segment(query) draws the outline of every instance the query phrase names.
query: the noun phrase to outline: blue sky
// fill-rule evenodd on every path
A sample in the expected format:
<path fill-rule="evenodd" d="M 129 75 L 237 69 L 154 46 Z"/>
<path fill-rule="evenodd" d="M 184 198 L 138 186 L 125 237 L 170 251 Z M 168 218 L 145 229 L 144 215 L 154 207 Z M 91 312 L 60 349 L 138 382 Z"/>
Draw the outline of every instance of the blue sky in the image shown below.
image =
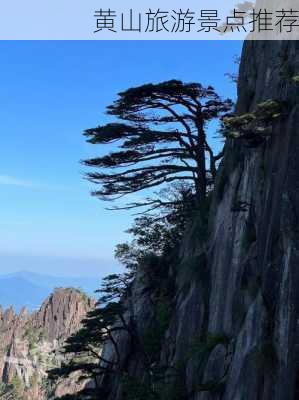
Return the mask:
<path fill-rule="evenodd" d="M 112 265 L 114 245 L 127 239 L 125 229 L 129 227 L 132 217 L 126 212 L 115 212 L 104 210 L 107 205 L 88 195 L 93 186 L 83 179 L 84 168 L 78 161 L 98 154 L 99 149 L 86 143 L 82 134 L 83 130 L 105 122 L 104 107 L 112 102 L 119 91 L 148 82 L 157 82 L 174 78 L 214 85 L 220 95 L 235 98 L 235 87 L 223 74 L 235 71 L 234 56 L 240 54 L 242 43 L 233 41 L 209 42 L 197 41 L 163 42 L 47 41 L 0 41 L 1 62 L 0 67 L 0 130 L 1 134 L 0 161 L 0 272 L 11 272 L 19 268 L 48 273 L 63 274 L 95 274 L 97 270 Z M 62 260 L 59 265 L 55 262 L 55 269 L 50 262 L 53 258 Z M 74 270 L 66 260 L 76 260 Z M 27 259 L 24 265 L 18 261 Z"/>

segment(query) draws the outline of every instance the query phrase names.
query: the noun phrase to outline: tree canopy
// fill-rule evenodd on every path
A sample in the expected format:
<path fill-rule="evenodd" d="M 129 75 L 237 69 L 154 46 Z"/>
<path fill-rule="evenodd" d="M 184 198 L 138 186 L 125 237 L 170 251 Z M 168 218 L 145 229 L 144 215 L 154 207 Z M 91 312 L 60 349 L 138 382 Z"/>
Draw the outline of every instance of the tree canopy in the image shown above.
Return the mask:
<path fill-rule="evenodd" d="M 218 161 L 222 158 L 222 153 L 215 155 L 208 141 L 207 132 L 208 124 L 213 120 L 219 118 L 232 109 L 232 101 L 228 99 L 222 100 L 211 86 L 205 87 L 198 83 L 186 83 L 176 80 L 171 80 L 162 83 L 145 85 L 129 89 L 119 94 L 117 100 L 107 108 L 108 115 L 116 117 L 116 121 L 96 128 L 87 129 L 84 133 L 89 143 L 102 145 L 109 144 L 115 149 L 103 155 L 83 161 L 85 165 L 97 169 L 87 174 L 88 179 L 100 186 L 93 194 L 104 200 L 113 200 L 123 196 L 178 181 L 190 184 L 198 201 L 204 199 L 209 188 L 213 185 Z M 153 200 L 148 198 L 145 202 L 130 203 L 134 207 L 145 205 L 152 205 L 161 200 Z"/>
<path fill-rule="evenodd" d="M 59 367 L 48 370 L 48 376 L 50 380 L 57 382 L 66 378 L 77 372 L 81 372 L 77 381 L 93 382 L 93 386 L 86 385 L 77 393 L 56 398 L 61 400 L 72 399 L 96 399 L 101 395 L 105 396 L 104 389 L 98 386 L 98 378 L 105 373 L 111 373 L 117 371 L 119 367 L 120 353 L 115 336 L 118 332 L 123 331 L 131 332 L 129 325 L 124 317 L 126 310 L 120 300 L 129 294 L 129 290 L 132 279 L 132 275 L 128 272 L 123 274 L 113 274 L 104 278 L 101 287 L 98 291 L 100 296 L 95 308 L 87 313 L 86 317 L 82 321 L 82 327 L 68 338 L 63 347 L 62 352 L 65 356 L 65 360 Z M 110 343 L 113 347 L 115 355 L 115 361 L 109 360 L 102 356 L 102 349 L 106 343 Z"/>
<path fill-rule="evenodd" d="M 167 257 L 169 252 L 178 248 L 178 243 L 184 229 L 184 224 L 182 220 L 184 210 L 174 209 L 167 217 L 160 220 L 155 220 L 147 215 L 136 218 L 134 224 L 129 231 L 134 238 L 131 242 L 118 245 L 115 254 L 116 258 L 125 266 L 126 270 L 121 274 L 111 274 L 104 278 L 98 291 L 99 297 L 95 308 L 87 313 L 86 317 L 82 321 L 82 327 L 67 339 L 62 350 L 65 357 L 63 363 L 58 367 L 48 371 L 49 379 L 57 383 L 71 376 L 83 382 L 94 384 L 84 386 L 78 393 L 57 398 L 57 400 L 73 400 L 106 398 L 105 386 L 102 381 L 103 377 L 109 375 L 124 374 L 121 358 L 122 354 L 117 340 L 118 334 L 123 333 L 129 337 L 133 347 L 138 348 L 151 376 L 152 370 L 155 366 L 152 360 L 159 353 L 151 350 L 162 337 L 166 329 L 165 322 L 168 310 L 167 292 L 172 284 L 168 279 Z M 132 299 L 132 286 L 138 268 L 142 268 L 144 273 L 143 282 L 149 288 L 156 293 L 157 303 L 159 307 L 159 317 L 164 317 L 157 326 L 153 337 L 144 338 L 137 327 Z M 107 359 L 103 350 L 106 344 L 111 344 L 111 357 Z"/>

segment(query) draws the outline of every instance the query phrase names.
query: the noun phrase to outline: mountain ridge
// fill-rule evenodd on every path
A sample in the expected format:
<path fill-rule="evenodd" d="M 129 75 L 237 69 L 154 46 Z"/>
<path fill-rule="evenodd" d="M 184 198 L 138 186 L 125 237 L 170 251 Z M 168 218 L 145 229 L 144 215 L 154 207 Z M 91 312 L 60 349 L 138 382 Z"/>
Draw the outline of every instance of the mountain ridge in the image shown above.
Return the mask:
<path fill-rule="evenodd" d="M 94 301 L 79 290 L 74 288 L 57 288 L 50 296 L 45 299 L 38 310 L 30 313 L 24 308 L 18 314 L 11 307 L 5 310 L 0 306 L 0 397 L 9 394 L 9 398 L 27 400 L 39 400 L 48 399 L 51 395 L 74 393 L 78 389 L 76 380 L 72 379 L 66 384 L 62 383 L 54 386 L 45 381 L 47 370 L 54 366 L 58 366 L 63 361 L 64 357 L 60 350 L 66 339 L 81 327 L 81 321 L 94 306 Z"/>

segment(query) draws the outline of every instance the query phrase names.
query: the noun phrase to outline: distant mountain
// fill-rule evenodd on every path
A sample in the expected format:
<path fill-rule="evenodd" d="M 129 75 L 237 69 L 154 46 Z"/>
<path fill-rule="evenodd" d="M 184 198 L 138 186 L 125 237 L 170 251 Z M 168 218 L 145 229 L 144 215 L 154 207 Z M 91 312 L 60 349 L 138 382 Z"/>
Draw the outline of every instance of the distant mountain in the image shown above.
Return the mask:
<path fill-rule="evenodd" d="M 70 288 L 66 289 L 58 288 L 48 298 L 44 299 L 41 307 L 36 311 L 30 314 L 24 310 L 18 314 L 10 309 L 3 311 L 0 307 L 0 399 L 45 400 L 74 394 L 82 389 L 86 382 L 77 382 L 76 376 L 71 376 L 66 381 L 55 384 L 45 379 L 49 368 L 60 365 L 64 358 L 61 348 L 66 338 L 78 331 L 81 325 L 81 320 L 85 317 L 87 312 L 94 308 L 94 301 L 79 290 Z M 14 283 L 19 290 L 15 295 L 22 292 L 24 280 L 17 278 Z M 6 283 L 12 284 L 12 278 L 8 278 Z M 32 290 L 36 289 L 31 285 Z"/>
<path fill-rule="evenodd" d="M 36 285 L 25 279 L 17 277 L 0 277 L 0 305 L 5 309 L 12 305 L 17 312 L 24 306 L 25 306 L 31 311 L 39 307 L 41 303 L 50 293 L 48 288 Z"/>
<path fill-rule="evenodd" d="M 94 291 L 100 286 L 100 279 L 94 278 L 68 277 L 59 277 L 34 273 L 26 271 L 21 271 L 19 272 L 0 276 L 0 305 L 5 308 L 7 308 L 12 305 L 17 312 L 25 305 L 30 312 L 40 307 L 42 301 L 56 288 L 61 287 L 68 288 L 66 287 L 80 288 L 89 295 L 94 295 Z"/>
<path fill-rule="evenodd" d="M 0 273 L 1 275 L 14 273 L 20 271 L 30 271 L 39 274 L 43 274 L 55 276 L 67 276 L 69 275 L 87 277 L 102 277 L 116 271 L 122 272 L 123 268 L 117 261 L 113 260 L 98 259 L 85 257 L 83 258 L 76 258 L 48 255 L 3 254 L 0 250 Z"/>
<path fill-rule="evenodd" d="M 64 276 L 62 277 L 36 273 L 28 271 L 23 270 L 12 274 L 0 275 L 0 279 L 4 277 L 13 278 L 21 278 L 26 280 L 36 285 L 50 288 L 61 287 L 71 287 L 80 288 L 89 294 L 93 294 L 95 290 L 99 288 L 100 284 L 100 278 L 88 277 L 89 278 L 81 277 L 70 276 L 68 277 Z"/>

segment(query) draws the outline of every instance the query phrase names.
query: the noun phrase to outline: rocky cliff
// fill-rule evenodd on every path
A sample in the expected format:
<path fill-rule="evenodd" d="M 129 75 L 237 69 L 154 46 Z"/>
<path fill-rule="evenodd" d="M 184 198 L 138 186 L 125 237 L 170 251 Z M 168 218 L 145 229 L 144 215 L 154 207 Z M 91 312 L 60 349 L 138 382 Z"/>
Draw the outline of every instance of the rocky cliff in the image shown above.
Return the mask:
<path fill-rule="evenodd" d="M 65 339 L 80 328 L 82 319 L 93 306 L 93 301 L 86 296 L 79 290 L 70 288 L 71 289 L 56 289 L 52 295 L 46 299 L 39 310 L 30 315 L 25 308 L 17 315 L 12 308 L 5 311 L 0 308 L 0 379 L 1 384 L 0 398 L 9 398 L 25 400 L 41 400 L 51 398 L 51 393 L 62 394 L 75 392 L 77 387 L 74 381 L 71 386 L 69 381 L 54 388 L 48 383 L 46 371 L 52 367 L 59 365 L 63 357 L 59 351 Z"/>
<path fill-rule="evenodd" d="M 153 390 L 160 393 L 160 398 L 170 400 L 249 400 L 296 400 L 299 396 L 299 332 L 298 327 L 299 295 L 299 108 L 298 104 L 299 42 L 249 41 L 244 44 L 239 82 L 238 114 L 252 113 L 260 103 L 270 100 L 283 104 L 283 116 L 273 123 L 270 135 L 254 143 L 238 138 L 228 140 L 225 147 L 225 155 L 219 170 L 215 190 L 209 203 L 195 215 L 183 243 L 179 262 L 170 259 L 162 266 L 164 275 L 153 284 L 155 266 L 151 265 L 150 272 L 140 271 L 135 279 L 132 296 L 129 301 L 143 345 L 136 347 L 127 333 L 118 334 L 117 341 L 120 349 L 123 374 L 105 375 L 101 382 L 107 393 L 103 398 L 111 400 L 136 399 L 152 399 Z M 154 366 L 161 371 L 160 380 L 152 382 L 148 370 Z M 106 345 L 102 356 L 111 360 L 115 357 L 112 346 Z M 146 361 L 141 348 L 147 348 L 151 359 Z M 150 391 L 146 386 L 150 381 Z"/>

